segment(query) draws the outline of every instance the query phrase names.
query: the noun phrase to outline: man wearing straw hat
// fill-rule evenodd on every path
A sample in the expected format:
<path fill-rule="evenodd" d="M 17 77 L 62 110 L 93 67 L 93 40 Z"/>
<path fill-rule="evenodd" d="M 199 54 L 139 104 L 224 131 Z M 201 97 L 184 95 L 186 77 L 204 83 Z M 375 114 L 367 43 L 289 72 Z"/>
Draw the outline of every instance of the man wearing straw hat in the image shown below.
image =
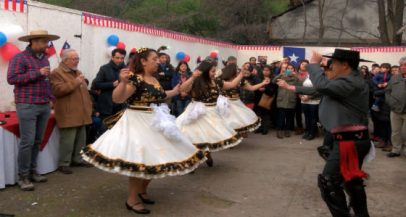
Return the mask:
<path fill-rule="evenodd" d="M 8 69 L 7 78 L 8 83 L 15 86 L 14 91 L 17 115 L 19 121 L 20 139 L 18 154 L 18 173 L 19 175 L 18 184 L 21 190 L 27 191 L 34 190 L 34 186 L 32 182 L 46 182 L 47 178 L 36 173 L 37 158 L 39 151 L 39 147 L 43 137 L 50 112 L 50 102 L 52 98 L 50 83 L 48 77 L 50 73 L 50 65 L 45 53 L 49 41 L 60 39 L 59 36 L 51 35 L 45 30 L 37 30 L 29 32 L 31 33 L 18 39 L 21 41 L 29 43 L 25 50 L 19 53 L 10 61 Z"/>
<path fill-rule="evenodd" d="M 328 78 L 323 75 L 320 65 L 322 58 L 320 54 L 314 52 L 308 67 L 310 78 L 316 90 L 323 96 L 319 108 L 319 118 L 321 123 L 334 137 L 333 147 L 327 160 L 323 171 L 318 177 L 318 183 L 322 197 L 326 203 L 333 217 L 350 217 L 349 209 L 347 205 L 346 198 L 343 188 L 345 188 L 350 197 L 350 205 L 357 217 L 369 217 L 367 206 L 367 198 L 363 183 L 363 179 L 368 175 L 361 170 L 362 162 L 369 151 L 371 146 L 368 135 L 368 104 L 369 96 L 368 85 L 357 70 L 360 61 L 367 61 L 360 59 L 360 52 L 340 49 L 335 49 L 333 56 L 324 56 L 332 59 L 332 72 L 335 76 Z"/>

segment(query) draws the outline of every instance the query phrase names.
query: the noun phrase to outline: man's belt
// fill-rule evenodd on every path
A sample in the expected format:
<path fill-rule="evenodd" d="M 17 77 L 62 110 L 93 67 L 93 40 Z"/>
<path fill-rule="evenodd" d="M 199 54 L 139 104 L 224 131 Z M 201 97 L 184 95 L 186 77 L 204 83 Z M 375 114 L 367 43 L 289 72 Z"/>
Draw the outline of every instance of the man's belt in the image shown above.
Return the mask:
<path fill-rule="evenodd" d="M 361 130 L 359 131 L 345 132 L 335 133 L 333 134 L 334 140 L 339 141 L 353 141 L 368 140 L 369 138 L 369 134 L 368 130 Z"/>

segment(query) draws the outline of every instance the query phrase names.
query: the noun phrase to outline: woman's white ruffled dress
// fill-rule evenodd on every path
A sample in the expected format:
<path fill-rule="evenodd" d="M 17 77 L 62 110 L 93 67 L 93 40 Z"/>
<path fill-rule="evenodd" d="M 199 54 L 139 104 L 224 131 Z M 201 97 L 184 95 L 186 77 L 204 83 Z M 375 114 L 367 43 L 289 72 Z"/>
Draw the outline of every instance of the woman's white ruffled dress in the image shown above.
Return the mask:
<path fill-rule="evenodd" d="M 221 80 L 217 79 L 216 81 L 216 85 L 205 92 L 205 95 L 198 98 L 193 98 L 193 100 L 187 107 L 183 113 L 177 118 L 176 123 L 181 132 L 189 138 L 196 147 L 203 149 L 208 148 L 210 152 L 214 152 L 226 149 L 238 145 L 242 140 L 242 136 L 230 126 L 222 116 L 228 113 L 228 106 L 224 100 L 225 97 L 219 96 L 220 90 L 223 84 Z"/>
<path fill-rule="evenodd" d="M 175 117 L 169 114 L 169 107 L 165 104 L 152 104 L 164 100 L 166 95 L 162 88 L 158 85 L 147 84 L 140 75 L 133 75 L 130 79 L 136 87 L 136 91 L 128 101 L 128 108 L 107 119 L 105 122 L 110 128 L 93 143 L 84 148 L 82 152 L 82 157 L 88 162 L 100 169 L 110 172 L 138 178 L 149 179 L 161 178 L 169 176 L 183 175 L 192 171 L 200 164 L 206 160 L 205 154 L 205 150 L 196 148 L 189 139 L 180 132 L 175 123 Z"/>

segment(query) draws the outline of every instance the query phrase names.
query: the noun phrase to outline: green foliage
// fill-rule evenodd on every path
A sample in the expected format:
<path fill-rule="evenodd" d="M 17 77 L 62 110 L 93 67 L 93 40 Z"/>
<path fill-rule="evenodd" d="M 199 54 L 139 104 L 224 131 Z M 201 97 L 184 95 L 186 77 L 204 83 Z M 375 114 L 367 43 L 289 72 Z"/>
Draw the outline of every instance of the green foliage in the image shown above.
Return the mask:
<path fill-rule="evenodd" d="M 65 7 L 70 7 L 71 5 L 75 0 L 42 0 L 40 1 L 48 4 L 57 5 Z"/>
<path fill-rule="evenodd" d="M 289 6 L 290 0 L 186 0 L 94 0 L 90 1 L 72 0 L 39 0 L 46 3 L 53 4 L 106 15 L 128 20 L 139 23 L 170 29 L 176 31 L 207 37 L 211 37 L 233 42 L 246 44 L 267 43 L 268 37 L 266 33 L 267 24 L 271 16 L 278 14 L 286 10 Z"/>
<path fill-rule="evenodd" d="M 277 14 L 281 13 L 287 9 L 288 9 L 289 5 L 289 1 L 285 0 L 264 0 L 263 2 L 263 6 L 273 14 Z"/>

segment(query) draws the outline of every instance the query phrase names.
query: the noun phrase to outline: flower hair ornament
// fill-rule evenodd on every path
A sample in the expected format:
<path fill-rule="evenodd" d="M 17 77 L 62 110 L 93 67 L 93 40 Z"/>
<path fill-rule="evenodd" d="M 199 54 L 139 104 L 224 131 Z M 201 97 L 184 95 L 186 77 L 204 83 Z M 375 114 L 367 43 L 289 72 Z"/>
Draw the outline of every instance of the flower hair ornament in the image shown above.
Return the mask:
<path fill-rule="evenodd" d="M 139 49 L 138 50 L 138 54 L 141 54 L 148 51 L 150 49 L 146 48 L 141 48 Z"/>

